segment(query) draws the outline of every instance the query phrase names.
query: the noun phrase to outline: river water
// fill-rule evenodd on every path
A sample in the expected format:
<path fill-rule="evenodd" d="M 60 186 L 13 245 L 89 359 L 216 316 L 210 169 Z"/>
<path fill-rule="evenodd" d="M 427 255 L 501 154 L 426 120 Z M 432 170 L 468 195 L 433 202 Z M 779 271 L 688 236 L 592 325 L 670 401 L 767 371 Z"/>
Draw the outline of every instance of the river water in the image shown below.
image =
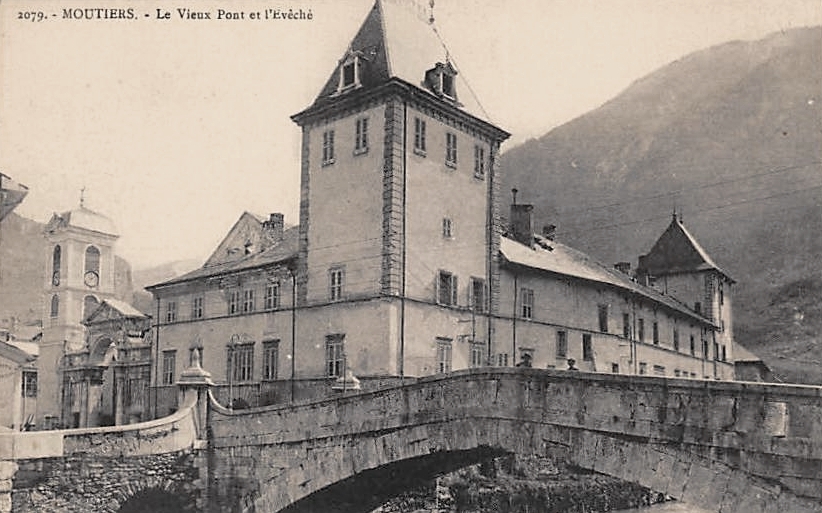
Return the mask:
<path fill-rule="evenodd" d="M 621 510 L 612 513 L 709 513 L 708 511 L 694 506 L 676 502 L 669 502 L 646 507 Z"/>

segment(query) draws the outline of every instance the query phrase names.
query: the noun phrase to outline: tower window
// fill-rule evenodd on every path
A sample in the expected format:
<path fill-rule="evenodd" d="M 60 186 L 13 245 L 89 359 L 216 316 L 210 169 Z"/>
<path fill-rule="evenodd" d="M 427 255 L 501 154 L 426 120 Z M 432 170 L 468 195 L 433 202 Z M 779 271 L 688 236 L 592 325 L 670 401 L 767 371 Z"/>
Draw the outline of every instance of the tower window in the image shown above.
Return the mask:
<path fill-rule="evenodd" d="M 53 250 L 52 269 L 52 284 L 55 286 L 59 286 L 60 282 L 61 258 L 61 245 L 56 245 Z"/>
<path fill-rule="evenodd" d="M 329 299 L 332 301 L 338 301 L 343 299 L 344 287 L 344 268 L 340 267 L 334 267 L 329 270 Z"/>
<path fill-rule="evenodd" d="M 485 152 L 483 146 L 476 145 L 474 148 L 475 165 L 474 170 L 474 176 L 480 179 L 484 179 L 485 173 Z"/>
<path fill-rule="evenodd" d="M 448 167 L 456 168 L 457 164 L 457 138 L 455 134 L 451 132 L 446 132 L 446 151 L 445 162 Z"/>
<path fill-rule="evenodd" d="M 100 271 L 100 250 L 93 246 L 89 246 L 86 250 L 85 254 L 84 279 L 85 284 L 90 287 L 96 287 L 99 285 Z"/>
<path fill-rule="evenodd" d="M 359 54 L 351 52 L 344 60 L 340 68 L 340 73 L 337 93 L 341 93 L 345 90 L 357 87 L 360 85 L 360 70 L 361 64 Z"/>
<path fill-rule="evenodd" d="M 419 118 L 415 118 L 414 150 L 415 153 L 419 155 L 425 156 L 426 152 L 426 122 Z"/>
<path fill-rule="evenodd" d="M 445 271 L 439 271 L 437 279 L 437 303 L 444 305 L 457 305 L 457 277 L 452 273 Z"/>
<path fill-rule="evenodd" d="M 448 217 L 442 219 L 442 234 L 443 238 L 452 238 L 453 235 L 452 230 L 452 220 Z"/>
<path fill-rule="evenodd" d="M 334 163 L 334 129 L 323 132 L 322 162 L 323 166 L 329 165 Z"/>
<path fill-rule="evenodd" d="M 84 297 L 83 318 L 84 320 L 88 318 L 97 308 L 99 304 L 98 300 L 92 295 L 89 295 Z"/>
<path fill-rule="evenodd" d="M 354 154 L 362 154 L 368 152 L 368 118 L 361 118 L 356 121 L 355 145 Z"/>
<path fill-rule="evenodd" d="M 51 297 L 50 314 L 50 318 L 57 318 L 59 314 L 59 296 L 55 294 Z"/>

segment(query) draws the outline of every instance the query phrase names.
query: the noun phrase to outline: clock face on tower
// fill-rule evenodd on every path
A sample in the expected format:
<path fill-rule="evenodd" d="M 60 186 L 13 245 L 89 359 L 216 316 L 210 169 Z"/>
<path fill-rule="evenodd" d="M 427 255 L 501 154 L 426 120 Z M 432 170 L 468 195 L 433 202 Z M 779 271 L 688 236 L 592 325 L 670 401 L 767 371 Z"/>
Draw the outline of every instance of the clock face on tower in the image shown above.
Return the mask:
<path fill-rule="evenodd" d="M 91 287 L 97 287 L 99 281 L 99 277 L 97 273 L 93 271 L 87 271 L 84 276 L 84 282 L 86 286 Z"/>

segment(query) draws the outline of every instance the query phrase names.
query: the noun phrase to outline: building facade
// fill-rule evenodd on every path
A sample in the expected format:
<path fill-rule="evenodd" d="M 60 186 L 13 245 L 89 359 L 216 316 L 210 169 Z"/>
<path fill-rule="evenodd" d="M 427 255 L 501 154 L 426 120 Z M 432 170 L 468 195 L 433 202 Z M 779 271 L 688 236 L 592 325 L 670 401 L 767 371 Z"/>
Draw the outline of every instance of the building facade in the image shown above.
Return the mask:
<path fill-rule="evenodd" d="M 268 403 L 329 391 L 335 380 L 350 371 L 367 384 L 475 366 L 529 364 L 534 366 L 566 368 L 569 357 L 584 371 L 666 375 L 670 377 L 733 379 L 729 291 L 731 280 L 716 265 L 680 270 L 675 260 L 664 268 L 669 231 L 692 242 L 690 248 L 710 260 L 677 220 L 640 264 L 643 282 L 546 237 L 534 235 L 531 206 L 514 203 L 504 224 L 499 187 L 498 150 L 509 134 L 488 121 L 430 23 L 394 3 L 377 1 L 311 106 L 291 117 L 302 130 L 300 218 L 298 226 L 284 230 L 282 215 L 263 220 L 244 213 L 202 269 L 148 288 L 157 302 L 153 384 L 159 389 L 172 385 L 197 347 L 202 353 L 202 363 L 222 389 L 228 388 L 227 402 Z M 174 402 L 157 392 L 157 415 L 174 408 Z"/>

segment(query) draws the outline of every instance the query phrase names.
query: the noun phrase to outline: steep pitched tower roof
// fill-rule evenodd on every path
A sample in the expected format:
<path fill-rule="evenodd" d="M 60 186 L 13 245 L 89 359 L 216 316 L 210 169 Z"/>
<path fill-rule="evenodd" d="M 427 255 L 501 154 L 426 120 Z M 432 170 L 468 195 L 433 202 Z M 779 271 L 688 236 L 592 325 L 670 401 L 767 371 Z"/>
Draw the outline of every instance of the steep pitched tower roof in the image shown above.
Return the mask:
<path fill-rule="evenodd" d="M 639 257 L 637 274 L 659 276 L 672 274 L 713 270 L 717 271 L 730 281 L 734 281 L 729 275 L 716 264 L 674 213 L 670 224 L 656 242 L 648 254 Z"/>
<path fill-rule="evenodd" d="M 311 106 L 292 117 L 299 124 L 316 114 L 322 115 L 326 108 L 348 99 L 361 99 L 378 92 L 390 84 L 398 85 L 410 92 L 433 99 L 444 100 L 444 104 L 487 125 L 503 140 L 511 135 L 494 126 L 471 91 L 450 55 L 433 22 L 421 12 L 397 0 L 377 0 Z"/>

